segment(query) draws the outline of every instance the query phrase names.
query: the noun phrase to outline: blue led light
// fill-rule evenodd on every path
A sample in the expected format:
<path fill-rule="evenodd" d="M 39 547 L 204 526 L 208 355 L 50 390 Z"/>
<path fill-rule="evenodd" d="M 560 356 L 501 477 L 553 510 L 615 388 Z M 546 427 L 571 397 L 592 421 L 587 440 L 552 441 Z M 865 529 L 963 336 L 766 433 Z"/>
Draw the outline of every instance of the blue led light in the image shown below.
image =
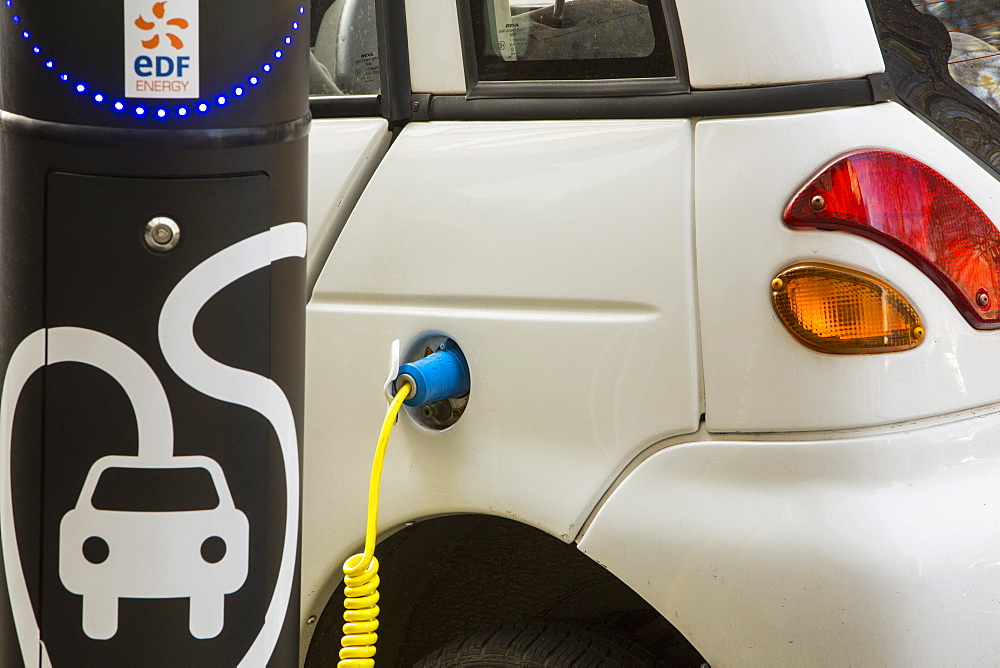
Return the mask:
<path fill-rule="evenodd" d="M 62 72 L 58 74 L 58 80 L 71 84 L 77 93 L 82 94 L 87 92 L 88 88 L 87 84 L 66 72 Z M 204 102 L 197 102 L 197 110 L 202 113 L 209 112 L 213 103 L 221 107 L 227 105 L 229 101 L 226 95 L 217 95 Z M 131 110 L 138 116 L 146 116 L 146 108 L 139 106 L 132 107 L 123 100 L 117 100 L 109 105 L 116 112 Z M 159 118 L 168 118 L 175 110 L 177 116 L 182 117 L 189 115 L 190 108 L 185 107 L 158 108 L 155 113 Z M 42 53 L 42 47 L 33 40 L 32 31 L 22 30 L 20 34 L 24 40 L 30 40 L 31 51 L 37 55 Z M 242 98 L 246 91 L 244 84 L 231 87 L 233 97 Z M 94 103 L 100 105 L 109 100 L 101 93 L 95 93 L 91 96 Z M 282 37 L 282 45 L 291 46 L 295 40 L 289 33 Z M 273 58 L 280 61 L 285 57 L 285 51 L 276 48 L 273 52 Z M 258 76 L 250 75 L 247 79 L 250 86 L 257 86 L 261 83 Z M 46 69 L 55 69 L 55 62 L 52 58 L 41 61 Z M 271 62 L 263 62 L 260 69 L 265 73 L 270 73 L 273 66 Z M 296 19 L 289 24 L 292 31 L 299 31 L 303 25 Z M 18 24 L 22 23 L 22 15 L 14 13 L 10 17 L 13 23 Z M 297 7 L 297 15 L 305 15 L 307 6 L 301 5 Z M 3 0 L 7 8 L 13 8 L 15 0 Z M 71 79 L 75 79 L 77 83 L 71 83 Z"/>

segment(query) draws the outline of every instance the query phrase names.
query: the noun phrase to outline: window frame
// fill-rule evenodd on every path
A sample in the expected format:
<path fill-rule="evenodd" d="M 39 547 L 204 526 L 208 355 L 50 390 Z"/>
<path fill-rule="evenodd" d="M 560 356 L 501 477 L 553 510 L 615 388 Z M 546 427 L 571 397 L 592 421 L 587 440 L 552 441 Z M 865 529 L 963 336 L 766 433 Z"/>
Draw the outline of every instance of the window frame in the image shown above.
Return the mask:
<path fill-rule="evenodd" d="M 648 0 L 660 4 L 665 22 L 666 34 L 674 67 L 675 76 L 598 79 L 561 79 L 496 81 L 482 80 L 480 76 L 471 3 L 483 0 L 457 0 L 459 24 L 467 89 L 466 99 L 525 98 L 555 98 L 626 97 L 685 93 L 690 92 L 686 59 L 680 23 L 674 0 Z"/>

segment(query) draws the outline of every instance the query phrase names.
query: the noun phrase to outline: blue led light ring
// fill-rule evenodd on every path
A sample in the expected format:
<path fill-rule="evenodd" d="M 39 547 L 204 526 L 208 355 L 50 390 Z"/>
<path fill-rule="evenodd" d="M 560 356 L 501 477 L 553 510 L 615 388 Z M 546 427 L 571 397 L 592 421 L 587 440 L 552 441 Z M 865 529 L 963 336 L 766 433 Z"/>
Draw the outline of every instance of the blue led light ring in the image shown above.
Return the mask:
<path fill-rule="evenodd" d="M 207 113 L 214 107 L 225 107 L 232 101 L 242 99 L 251 88 L 259 85 L 263 77 L 274 71 L 274 65 L 284 57 L 284 48 L 292 45 L 294 41 L 293 35 L 302 28 L 299 20 L 293 20 L 290 24 L 290 33 L 284 36 L 281 41 L 282 46 L 273 50 L 273 58 L 266 61 L 260 66 L 260 72 L 249 74 L 246 79 L 235 84 L 227 90 L 181 106 L 157 105 L 149 106 L 131 103 L 123 99 L 111 101 L 103 92 L 91 91 L 84 81 L 65 72 L 58 73 L 58 80 L 72 86 L 78 94 L 89 96 L 93 103 L 116 113 L 132 113 L 137 117 L 144 118 L 148 116 L 164 120 L 172 115 L 182 118 L 196 112 L 203 114 Z M 42 48 L 32 40 L 32 33 L 22 26 L 22 17 L 14 12 L 11 17 L 12 22 L 22 27 L 21 37 L 30 44 L 32 53 L 42 57 Z M 45 57 L 43 61 L 43 67 L 54 72 L 58 69 L 55 60 Z M 14 0 L 4 0 L 5 6 L 13 11 Z M 305 6 L 298 6 L 297 15 L 305 15 Z"/>

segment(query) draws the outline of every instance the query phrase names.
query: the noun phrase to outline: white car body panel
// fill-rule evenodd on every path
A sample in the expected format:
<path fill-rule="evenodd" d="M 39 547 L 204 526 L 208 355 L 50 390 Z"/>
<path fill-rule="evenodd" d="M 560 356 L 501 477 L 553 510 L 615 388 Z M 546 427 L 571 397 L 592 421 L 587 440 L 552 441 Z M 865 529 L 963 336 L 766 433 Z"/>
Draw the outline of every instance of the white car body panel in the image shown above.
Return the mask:
<path fill-rule="evenodd" d="M 467 90 L 459 30 L 457 7 L 456 2 L 443 2 L 439 0 L 405 0 L 407 32 L 410 64 L 411 87 L 414 93 L 465 94 Z"/>
<path fill-rule="evenodd" d="M 385 119 L 321 119 L 313 122 L 310 134 L 309 170 L 308 249 L 307 262 L 309 274 L 313 282 L 362 190 L 388 148 L 391 138 Z"/>
<path fill-rule="evenodd" d="M 832 160 L 857 149 L 880 148 L 907 154 L 935 168 L 975 201 L 994 221 L 1000 220 L 1000 199 L 995 178 L 977 166 L 963 152 L 919 118 L 895 103 L 867 107 L 757 118 L 710 120 L 696 125 L 696 208 L 700 307 L 707 403 L 707 429 L 712 432 L 738 432 L 843 429 L 899 422 L 1000 402 L 1000 331 L 973 330 L 943 292 L 915 266 L 882 245 L 850 233 L 791 229 L 782 222 L 783 210 L 801 186 Z M 906 296 L 921 314 L 928 336 L 911 351 L 878 355 L 827 355 L 803 347 L 786 331 L 771 306 L 770 280 L 780 271 L 798 261 L 825 262 L 852 267 L 886 279 Z M 733 146 L 740 146 L 741 160 L 732 160 Z"/>
<path fill-rule="evenodd" d="M 821 0 L 758 0 L 754 2 L 707 2 L 703 0 L 675 0 L 683 34 L 691 86 L 697 89 L 774 85 L 836 79 L 852 79 L 884 71 L 884 64 L 872 21 L 866 3 L 862 1 L 825 2 Z"/>
<path fill-rule="evenodd" d="M 341 576 L 340 564 L 361 546 L 371 454 L 386 405 L 382 392 L 391 341 L 400 339 L 408 362 L 428 335 L 447 335 L 462 345 L 472 372 L 471 401 L 457 425 L 431 432 L 404 412 L 393 435 L 382 481 L 380 538 L 426 518 L 467 513 L 511 518 L 573 543 L 646 599 L 715 666 L 991 665 L 1000 653 L 1000 541 L 998 535 L 1000 456 L 1000 331 L 973 330 L 941 290 L 913 264 L 876 242 L 849 233 L 788 229 L 781 220 L 784 207 L 807 180 L 844 153 L 871 148 L 898 151 L 931 165 L 1000 222 L 1000 197 L 995 176 L 910 110 L 894 102 L 869 106 L 710 119 L 409 122 L 387 148 L 384 124 L 350 136 L 373 152 L 361 175 L 382 159 L 345 224 L 331 195 L 315 205 L 322 224 L 309 233 L 327 245 L 309 255 L 315 285 L 308 309 L 302 577 L 302 656 Z M 854 79 L 885 71 L 867 3 L 771 0 L 725 4 L 676 0 L 692 89 L 742 88 Z M 850 356 L 818 354 L 795 341 L 773 313 L 769 282 L 780 271 L 802 260 L 843 265 L 888 280 L 921 314 L 927 338 L 912 351 Z M 467 92 L 456 2 L 405 0 L 413 92 L 455 95 Z M 312 150 L 338 154 L 337 121 L 319 121 Z M 346 151 L 339 176 L 313 171 L 314 184 L 352 180 Z"/>
<path fill-rule="evenodd" d="M 513 517 L 570 542 L 605 489 L 637 452 L 662 439 L 698 429 L 701 393 L 695 332 L 691 223 L 691 123 L 683 120 L 412 124 L 397 138 L 354 212 L 316 286 L 308 309 L 306 413 L 304 471 L 303 610 L 318 615 L 340 576 L 330 567 L 363 537 L 365 492 L 377 430 L 387 405 L 381 391 L 391 340 L 402 339 L 404 351 L 427 332 L 442 332 L 460 342 L 470 362 L 473 390 L 465 416 L 446 432 L 429 432 L 404 416 L 395 431 L 382 482 L 381 528 L 388 529 L 410 519 L 460 511 Z"/>
<path fill-rule="evenodd" d="M 997 524 L 1000 500 L 1000 415 L 995 412 L 926 426 L 855 437 L 779 442 L 703 442 L 666 448 L 645 459 L 610 495 L 579 542 L 580 549 L 608 568 L 655 607 L 692 641 L 713 668 L 732 666 L 993 666 L 1000 651 L 1000 548 Z"/>

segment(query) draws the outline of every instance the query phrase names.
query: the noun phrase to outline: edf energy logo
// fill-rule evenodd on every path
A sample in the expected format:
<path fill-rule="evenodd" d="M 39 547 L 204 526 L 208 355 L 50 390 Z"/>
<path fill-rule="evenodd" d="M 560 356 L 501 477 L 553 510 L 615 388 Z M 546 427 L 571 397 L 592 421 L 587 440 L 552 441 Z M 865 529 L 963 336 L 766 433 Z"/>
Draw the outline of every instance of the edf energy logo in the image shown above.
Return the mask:
<path fill-rule="evenodd" d="M 125 0 L 125 96 L 132 98 L 199 98 L 200 45 L 199 40 L 199 0 Z"/>

